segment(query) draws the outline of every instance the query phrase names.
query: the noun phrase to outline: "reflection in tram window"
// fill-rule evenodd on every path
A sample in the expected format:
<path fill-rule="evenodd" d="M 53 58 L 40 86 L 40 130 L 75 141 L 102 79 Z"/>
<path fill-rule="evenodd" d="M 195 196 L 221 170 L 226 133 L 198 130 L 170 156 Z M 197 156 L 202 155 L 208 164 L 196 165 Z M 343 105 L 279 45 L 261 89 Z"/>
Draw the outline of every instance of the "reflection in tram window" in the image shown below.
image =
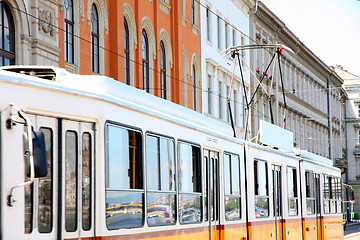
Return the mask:
<path fill-rule="evenodd" d="M 148 193 L 147 196 L 147 217 L 148 225 L 150 226 L 161 225 L 174 224 L 175 222 L 175 195 L 173 194 L 157 193 Z"/>
<path fill-rule="evenodd" d="M 40 128 L 40 131 L 43 132 L 45 138 L 46 148 L 47 161 L 48 167 L 47 176 L 39 179 L 39 192 L 38 223 L 38 229 L 40 233 L 50 233 L 52 230 L 52 222 L 53 210 L 52 183 L 53 178 L 52 177 L 53 155 L 53 136 L 52 129 L 46 128 Z"/>
<path fill-rule="evenodd" d="M 78 187 L 77 180 L 78 176 L 77 171 L 78 160 L 77 155 L 77 133 L 73 131 L 66 131 L 65 148 L 65 228 L 67 232 L 73 232 L 77 230 L 77 207 L 78 203 L 77 198 L 78 200 L 77 185 Z"/>
<path fill-rule="evenodd" d="M 240 219 L 241 216 L 240 207 L 241 198 L 240 193 L 240 166 L 239 157 L 235 155 L 229 154 L 224 154 L 224 172 L 225 194 L 225 216 L 226 220 L 233 220 Z"/>
<path fill-rule="evenodd" d="M 316 214 L 315 213 L 315 200 L 314 175 L 312 171 L 306 171 L 305 173 L 306 191 L 306 211 L 308 215 Z"/>
<path fill-rule="evenodd" d="M 32 232 L 33 226 L 33 184 L 29 185 L 26 185 L 24 188 L 25 202 L 25 220 L 24 224 L 25 224 L 24 232 L 27 233 L 27 234 Z M 25 181 L 29 181 L 30 178 L 25 174 Z"/>
<path fill-rule="evenodd" d="M 255 199 L 255 213 L 256 217 L 268 217 L 269 215 L 269 204 L 268 183 L 268 177 L 267 162 L 259 160 L 254 160 L 254 167 Z"/>
<path fill-rule="evenodd" d="M 289 215 L 292 216 L 298 215 L 298 204 L 297 185 L 297 179 L 296 168 L 288 167 L 287 170 L 287 176 L 288 196 L 288 205 Z"/>
<path fill-rule="evenodd" d="M 336 188 L 336 178 L 334 177 L 329 177 L 330 189 L 330 211 L 331 213 L 335 213 L 337 212 L 336 209 L 336 200 L 337 196 L 335 195 L 337 195 Z"/>
<path fill-rule="evenodd" d="M 204 220 L 207 221 L 208 221 L 208 187 L 209 183 L 208 174 L 209 170 L 208 167 L 208 157 L 204 155 L 203 168 L 204 184 L 204 197 L 205 195 L 204 204 Z"/>
<path fill-rule="evenodd" d="M 202 220 L 202 210 L 201 202 L 202 204 L 201 173 L 201 168 L 200 147 L 185 143 L 179 143 L 179 189 L 180 193 L 179 200 L 179 215 L 180 223 L 201 222 Z"/>
<path fill-rule="evenodd" d="M 91 229 L 91 203 L 92 205 L 91 198 L 91 161 L 92 157 L 91 140 L 91 135 L 88 133 L 83 133 L 82 146 L 82 224 L 83 230 L 87 231 Z"/>
<path fill-rule="evenodd" d="M 106 223 L 109 230 L 124 228 L 139 227 L 143 226 L 143 193 L 134 192 L 134 193 L 123 191 L 107 191 L 106 196 Z"/>
<path fill-rule="evenodd" d="M 146 140 L 147 183 L 147 220 L 149 226 L 171 224 L 175 224 L 175 185 L 175 152 L 174 141 L 170 139 L 151 135 L 147 135 Z"/>
<path fill-rule="evenodd" d="M 331 181 L 329 181 L 329 176 L 327 175 L 323 175 L 323 199 L 324 213 L 330 213 L 330 195 L 331 185 L 330 187 Z"/>
<path fill-rule="evenodd" d="M 201 196 L 199 195 L 181 194 L 179 197 L 179 213 L 180 223 L 192 223 L 201 222 L 202 218 L 201 207 Z"/>
<path fill-rule="evenodd" d="M 134 227 L 139 227 L 143 225 L 143 201 L 144 196 L 142 172 L 143 161 L 142 156 L 142 137 L 140 132 L 135 131 L 115 125 L 109 124 L 107 125 L 106 148 L 106 220 L 108 229 L 114 229 Z"/>

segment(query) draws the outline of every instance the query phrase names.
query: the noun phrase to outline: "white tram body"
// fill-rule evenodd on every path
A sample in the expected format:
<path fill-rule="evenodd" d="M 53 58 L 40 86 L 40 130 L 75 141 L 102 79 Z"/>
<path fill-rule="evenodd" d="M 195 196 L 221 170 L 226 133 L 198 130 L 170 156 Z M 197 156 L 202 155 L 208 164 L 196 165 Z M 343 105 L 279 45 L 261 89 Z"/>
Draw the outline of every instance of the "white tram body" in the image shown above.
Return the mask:
<path fill-rule="evenodd" d="M 0 141 L 1 200 L 0 239 L 197 239 L 225 240 L 238 239 L 343 239 L 341 205 L 340 171 L 332 166 L 331 161 L 305 152 L 285 152 L 232 137 L 232 130 L 229 125 L 103 76 L 82 76 L 69 73 L 62 69 L 51 67 L 26 67 L 16 66 L 0 70 Z M 28 169 L 24 155 L 26 126 L 19 117 L 21 112 L 30 118 L 33 130 L 41 131 L 45 135 L 48 176 L 35 178 L 32 184 L 10 189 L 29 180 L 26 173 Z M 9 202 L 10 191 L 14 201 Z M 40 76 L 29 76 L 22 73 Z"/>

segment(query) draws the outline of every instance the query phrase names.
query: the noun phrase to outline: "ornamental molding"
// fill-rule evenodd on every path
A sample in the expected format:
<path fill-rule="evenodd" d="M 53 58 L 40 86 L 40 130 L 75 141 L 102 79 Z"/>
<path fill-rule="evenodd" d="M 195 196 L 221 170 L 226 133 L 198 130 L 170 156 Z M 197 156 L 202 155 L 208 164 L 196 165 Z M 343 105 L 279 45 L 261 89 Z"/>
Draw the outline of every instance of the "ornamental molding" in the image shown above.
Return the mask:
<path fill-rule="evenodd" d="M 49 11 L 45 10 L 42 10 L 38 9 L 39 25 L 39 30 L 42 31 L 47 34 L 48 33 L 51 35 L 49 36 L 53 36 L 55 35 L 55 31 L 53 23 L 54 19 L 54 14 Z"/>
<path fill-rule="evenodd" d="M 152 49 L 153 55 L 153 59 L 156 60 L 156 46 L 155 35 L 153 27 L 149 18 L 145 16 L 142 20 L 142 29 L 144 29 L 146 31 L 149 43 L 149 48 Z"/>
<path fill-rule="evenodd" d="M 106 31 L 106 35 L 108 35 L 109 30 L 108 25 L 108 13 L 107 6 L 105 0 L 88 0 L 87 11 L 87 22 L 89 27 L 91 24 L 91 17 L 92 5 L 95 4 L 97 8 L 99 16 L 99 22 L 102 21 L 102 24 Z"/>
<path fill-rule="evenodd" d="M 138 45 L 137 36 L 137 31 L 135 19 L 133 12 L 130 6 L 126 3 L 124 3 L 124 17 L 127 21 L 129 29 L 129 34 L 131 35 L 131 39 L 134 41 L 135 45 L 135 49 L 137 49 Z"/>
<path fill-rule="evenodd" d="M 165 29 L 161 29 L 160 32 L 160 41 L 163 41 L 164 46 L 166 50 L 166 54 L 169 58 L 170 63 L 170 67 L 173 68 L 173 63 L 172 48 L 170 38 L 168 34 Z"/>

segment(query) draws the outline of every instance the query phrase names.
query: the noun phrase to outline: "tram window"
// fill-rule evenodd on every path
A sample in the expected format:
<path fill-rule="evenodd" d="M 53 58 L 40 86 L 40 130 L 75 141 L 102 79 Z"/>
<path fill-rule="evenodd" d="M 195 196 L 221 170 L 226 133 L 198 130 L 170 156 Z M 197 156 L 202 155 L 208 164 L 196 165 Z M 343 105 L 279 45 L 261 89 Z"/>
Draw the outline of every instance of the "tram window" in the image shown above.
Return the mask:
<path fill-rule="evenodd" d="M 208 187 L 209 183 L 208 174 L 209 171 L 208 166 L 208 157 L 206 156 L 204 156 L 203 169 L 203 174 L 205 182 L 204 185 L 204 194 L 205 198 L 204 203 L 205 203 L 204 210 L 204 215 L 205 221 L 208 221 Z M 212 215 L 213 217 L 213 214 Z"/>
<path fill-rule="evenodd" d="M 240 187 L 240 160 L 237 155 L 229 154 L 224 154 L 224 172 L 225 194 L 225 220 L 236 220 L 241 218 L 241 210 L 240 206 L 241 202 Z"/>
<path fill-rule="evenodd" d="M 131 130 L 117 125 L 108 124 L 106 128 L 106 203 L 106 221 L 108 229 L 113 230 L 113 229 L 139 227 L 143 226 L 144 219 L 143 212 L 144 195 L 143 184 L 143 170 L 142 147 L 142 137 L 140 132 Z"/>
<path fill-rule="evenodd" d="M 323 175 L 323 199 L 324 213 L 330 213 L 330 201 L 331 181 L 329 181 L 329 176 L 327 175 Z"/>
<path fill-rule="evenodd" d="M 92 203 L 91 198 L 91 186 L 92 178 L 91 180 L 92 150 L 92 146 L 91 137 L 90 133 L 83 133 L 82 140 L 82 227 L 84 231 L 87 231 L 91 229 L 91 217 L 92 219 L 91 211 L 91 207 Z"/>
<path fill-rule="evenodd" d="M 287 175 L 288 195 L 288 204 L 289 216 L 294 216 L 298 215 L 298 203 L 297 184 L 297 179 L 296 168 L 290 167 L 288 167 L 287 170 Z"/>
<path fill-rule="evenodd" d="M 33 228 L 33 184 L 29 184 L 31 185 L 27 185 L 24 187 L 25 203 L 25 227 L 24 232 L 28 234 L 32 232 Z M 30 178 L 25 174 L 25 181 L 29 181 Z"/>
<path fill-rule="evenodd" d="M 329 177 L 329 182 L 331 186 L 330 187 L 330 211 L 331 213 L 335 213 L 337 212 L 336 209 L 336 199 L 337 197 L 336 184 L 337 186 L 336 182 L 336 178 L 334 177 Z"/>
<path fill-rule="evenodd" d="M 337 183 L 336 187 L 337 191 L 336 190 L 337 194 L 337 213 L 342 213 L 342 187 L 341 178 L 335 178 L 337 179 Z"/>
<path fill-rule="evenodd" d="M 179 215 L 180 223 L 194 223 L 202 221 L 202 200 L 201 167 L 200 148 L 194 145 L 186 143 L 179 143 L 179 193 L 180 191 L 179 200 Z"/>
<path fill-rule="evenodd" d="M 52 129 L 48 128 L 40 128 L 40 131 L 44 133 L 45 140 L 46 146 L 47 164 L 48 170 L 47 176 L 39 179 L 39 191 L 38 206 L 39 204 L 38 211 L 38 231 L 41 233 L 49 233 L 52 231 L 53 217 L 53 194 L 52 196 L 53 188 L 53 177 L 52 173 L 53 159 L 53 134 Z"/>
<path fill-rule="evenodd" d="M 312 215 L 315 214 L 315 200 L 314 175 L 312 171 L 307 171 L 305 172 L 306 190 L 306 210 L 308 215 Z"/>
<path fill-rule="evenodd" d="M 151 135 L 147 135 L 146 140 L 147 184 L 147 221 L 149 226 L 175 224 L 176 217 L 175 208 L 175 153 L 174 141 L 168 138 Z"/>
<path fill-rule="evenodd" d="M 255 214 L 257 218 L 262 217 L 268 217 L 269 215 L 269 204 L 268 183 L 268 171 L 267 162 L 259 160 L 255 160 L 254 163 L 254 168 L 255 200 Z"/>
<path fill-rule="evenodd" d="M 77 209 L 78 203 L 77 201 L 78 197 L 78 193 L 77 189 L 78 185 L 77 182 L 78 176 L 77 172 L 78 160 L 77 155 L 78 157 L 77 143 L 78 139 L 77 133 L 73 131 L 66 131 L 65 148 L 65 173 L 66 177 L 65 182 L 65 228 L 67 232 L 73 232 L 77 230 Z"/>

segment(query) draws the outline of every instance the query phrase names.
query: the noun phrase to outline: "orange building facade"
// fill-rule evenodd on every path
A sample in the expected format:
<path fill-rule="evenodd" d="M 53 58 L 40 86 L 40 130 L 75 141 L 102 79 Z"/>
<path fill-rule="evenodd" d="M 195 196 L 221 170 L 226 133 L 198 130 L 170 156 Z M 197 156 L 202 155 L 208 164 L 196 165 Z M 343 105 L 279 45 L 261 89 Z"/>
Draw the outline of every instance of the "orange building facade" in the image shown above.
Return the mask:
<path fill-rule="evenodd" d="M 152 94 L 201 112 L 201 81 L 200 50 L 200 11 L 198 3 L 193 0 L 125 0 L 61 0 L 58 9 L 58 39 L 60 51 L 59 56 L 59 67 L 81 74 L 98 74 L 108 76 L 125 83 L 144 90 Z"/>

